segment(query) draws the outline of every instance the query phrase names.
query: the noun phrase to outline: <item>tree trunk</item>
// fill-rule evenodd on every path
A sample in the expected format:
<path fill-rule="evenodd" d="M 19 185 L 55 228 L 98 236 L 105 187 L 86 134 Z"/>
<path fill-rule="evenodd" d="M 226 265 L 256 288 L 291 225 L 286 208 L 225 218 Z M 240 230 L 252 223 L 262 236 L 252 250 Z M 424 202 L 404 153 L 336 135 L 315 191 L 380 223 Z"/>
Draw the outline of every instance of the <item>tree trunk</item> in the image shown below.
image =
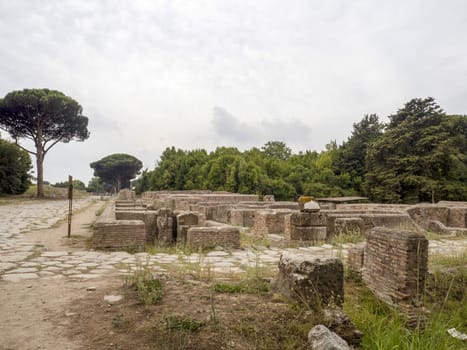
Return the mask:
<path fill-rule="evenodd" d="M 39 128 L 38 130 L 36 144 L 36 155 L 37 177 L 37 198 L 43 198 L 44 196 L 43 179 L 43 165 L 44 155 L 42 145 L 42 130 Z"/>
<path fill-rule="evenodd" d="M 118 176 L 117 179 L 116 184 L 117 182 L 116 187 L 116 193 L 118 196 L 119 191 L 120 193 L 121 181 L 120 176 Z"/>

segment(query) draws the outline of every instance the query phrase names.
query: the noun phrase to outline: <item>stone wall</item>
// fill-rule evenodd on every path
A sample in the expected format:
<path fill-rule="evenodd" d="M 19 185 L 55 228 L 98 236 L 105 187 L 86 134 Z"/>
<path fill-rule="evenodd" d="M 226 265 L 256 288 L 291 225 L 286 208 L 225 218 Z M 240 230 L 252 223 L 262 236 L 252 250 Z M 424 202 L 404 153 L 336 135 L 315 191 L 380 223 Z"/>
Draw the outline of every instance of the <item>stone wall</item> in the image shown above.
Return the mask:
<path fill-rule="evenodd" d="M 381 227 L 377 227 L 368 232 L 364 255 L 363 279 L 369 288 L 382 299 L 390 304 L 413 305 L 418 305 L 420 298 L 424 291 L 425 279 L 427 272 L 428 248 L 428 241 L 423 234 L 416 232 L 391 229 Z"/>
<path fill-rule="evenodd" d="M 165 208 L 160 208 L 156 219 L 157 231 L 157 239 L 160 245 L 169 245 L 175 241 L 176 227 L 176 221 L 173 213 L 171 209 Z"/>
<path fill-rule="evenodd" d="M 284 234 L 285 228 L 285 216 L 291 213 L 291 210 L 283 209 L 285 210 L 265 210 L 257 211 L 255 216 L 255 220 L 253 230 L 254 234 L 260 236 L 266 236 L 269 234 Z"/>
<path fill-rule="evenodd" d="M 326 217 L 324 214 L 317 212 L 293 212 L 293 213 L 286 215 L 284 219 L 284 239 L 287 241 L 299 241 L 312 242 L 324 241 L 326 238 Z"/>
<path fill-rule="evenodd" d="M 354 217 L 352 218 L 336 218 L 335 223 L 335 234 L 337 235 L 346 234 L 363 235 L 365 231 L 364 226 L 364 221 L 362 218 Z"/>
<path fill-rule="evenodd" d="M 109 249 L 114 250 L 127 249 L 131 249 L 139 251 L 144 251 L 146 240 L 146 235 L 144 222 L 139 220 L 122 220 L 104 219 L 96 222 L 93 227 L 93 234 L 92 245 L 94 249 Z"/>
<path fill-rule="evenodd" d="M 385 227 L 409 230 L 417 228 L 410 216 L 406 213 L 382 213 L 348 212 L 330 211 L 332 212 L 325 212 L 327 220 L 326 222 L 327 232 L 327 236 L 326 240 L 331 240 L 336 234 L 336 220 L 340 218 L 344 218 L 348 219 L 353 218 L 359 218 L 363 220 L 363 232 L 365 233 L 375 227 Z"/>
<path fill-rule="evenodd" d="M 425 229 L 428 229 L 429 223 L 432 219 L 440 222 L 444 225 L 448 226 L 449 208 L 436 205 L 426 204 L 428 205 L 419 205 L 411 207 L 406 211 L 417 224 Z"/>
<path fill-rule="evenodd" d="M 157 226 L 156 221 L 157 215 L 157 211 L 147 210 L 116 210 L 115 213 L 116 220 L 140 220 L 145 223 L 146 241 L 148 243 L 153 244 L 157 236 Z"/>
<path fill-rule="evenodd" d="M 176 238 L 177 242 L 186 242 L 188 229 L 199 224 L 199 214 L 196 212 L 182 212 L 176 214 L 176 224 L 177 236 Z"/>
<path fill-rule="evenodd" d="M 255 221 L 256 209 L 231 209 L 230 212 L 230 224 L 236 226 L 249 227 L 253 227 Z"/>
<path fill-rule="evenodd" d="M 467 206 L 463 207 L 455 207 L 449 208 L 448 221 L 448 222 L 447 226 L 461 228 L 467 228 Z"/>
<path fill-rule="evenodd" d="M 347 264 L 348 270 L 352 273 L 356 274 L 360 277 L 362 272 L 364 261 L 364 254 L 365 244 L 358 244 L 360 245 L 355 245 L 351 247 L 348 249 L 347 260 Z"/>
<path fill-rule="evenodd" d="M 124 188 L 126 189 L 121 189 L 117 196 L 118 199 L 125 200 L 134 200 L 136 199 L 136 195 L 134 191 L 128 190 L 130 189 Z"/>
<path fill-rule="evenodd" d="M 234 249 L 240 248 L 240 232 L 238 228 L 234 227 L 222 227 L 192 227 L 187 230 L 187 245 L 194 249 L 201 249 L 212 248 L 218 246 L 225 248 Z"/>

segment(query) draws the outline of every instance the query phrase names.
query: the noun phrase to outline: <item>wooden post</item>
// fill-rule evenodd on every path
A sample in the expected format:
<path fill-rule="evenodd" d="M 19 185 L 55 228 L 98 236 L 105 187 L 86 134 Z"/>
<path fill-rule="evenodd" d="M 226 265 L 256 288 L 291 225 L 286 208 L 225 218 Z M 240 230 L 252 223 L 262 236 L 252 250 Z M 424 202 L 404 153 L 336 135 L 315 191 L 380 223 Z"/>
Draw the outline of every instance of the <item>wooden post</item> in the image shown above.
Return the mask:
<path fill-rule="evenodd" d="M 71 235 L 71 231 L 72 213 L 72 209 L 73 189 L 73 184 L 72 182 L 73 180 L 71 175 L 69 175 L 68 180 L 68 194 L 69 204 L 68 223 L 68 237 L 69 239 Z"/>

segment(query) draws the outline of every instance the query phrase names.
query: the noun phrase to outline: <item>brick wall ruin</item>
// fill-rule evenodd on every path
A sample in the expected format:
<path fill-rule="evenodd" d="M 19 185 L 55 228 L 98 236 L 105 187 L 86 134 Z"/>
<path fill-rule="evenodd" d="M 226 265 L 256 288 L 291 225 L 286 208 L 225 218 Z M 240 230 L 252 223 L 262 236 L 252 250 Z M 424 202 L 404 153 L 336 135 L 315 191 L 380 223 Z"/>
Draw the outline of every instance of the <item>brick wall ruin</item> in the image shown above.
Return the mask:
<path fill-rule="evenodd" d="M 216 227 L 192 227 L 187 230 L 187 245 L 194 249 L 200 249 L 213 248 L 217 246 L 224 247 L 222 248 L 236 249 L 240 248 L 240 233 L 239 228 L 222 226 L 220 227 L 214 226 Z"/>
<path fill-rule="evenodd" d="M 92 245 L 94 249 L 130 249 L 138 251 L 144 251 L 146 240 L 146 235 L 144 222 L 139 220 L 124 220 L 104 219 L 96 222 L 93 227 L 93 234 Z"/>
<path fill-rule="evenodd" d="M 418 305 L 420 298 L 424 291 L 425 283 L 425 278 L 427 273 L 428 247 L 428 241 L 423 234 L 417 232 L 391 229 L 379 227 L 371 230 L 367 235 L 367 240 L 364 252 L 364 258 L 363 279 L 369 288 L 382 299 L 391 304 L 414 305 Z"/>

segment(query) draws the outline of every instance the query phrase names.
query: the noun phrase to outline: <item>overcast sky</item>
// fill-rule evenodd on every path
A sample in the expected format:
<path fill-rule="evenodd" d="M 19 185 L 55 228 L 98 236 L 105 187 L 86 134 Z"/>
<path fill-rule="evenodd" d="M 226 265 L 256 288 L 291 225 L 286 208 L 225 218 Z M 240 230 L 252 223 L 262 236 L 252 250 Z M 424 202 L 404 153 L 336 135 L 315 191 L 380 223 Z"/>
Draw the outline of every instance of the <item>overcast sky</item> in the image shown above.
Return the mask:
<path fill-rule="evenodd" d="M 378 1 L 264 0 L 104 1 L 42 1 L 0 0 L 0 98 L 11 91 L 26 88 L 47 88 L 59 90 L 78 101 L 89 118 L 90 138 L 84 142 L 55 145 L 45 159 L 45 179 L 54 182 L 67 180 L 68 173 L 87 183 L 92 176 L 91 162 L 113 153 L 128 153 L 142 160 L 145 167 L 152 169 L 164 148 L 171 146 L 185 149 L 204 148 L 210 151 L 221 145 L 235 146 L 241 149 L 261 146 L 269 140 L 282 140 L 295 150 L 322 150 L 331 139 L 341 143 L 351 134 L 352 123 L 357 122 L 367 113 L 377 113 L 383 120 L 411 98 L 433 96 L 447 113 L 467 114 L 467 0 Z"/>

